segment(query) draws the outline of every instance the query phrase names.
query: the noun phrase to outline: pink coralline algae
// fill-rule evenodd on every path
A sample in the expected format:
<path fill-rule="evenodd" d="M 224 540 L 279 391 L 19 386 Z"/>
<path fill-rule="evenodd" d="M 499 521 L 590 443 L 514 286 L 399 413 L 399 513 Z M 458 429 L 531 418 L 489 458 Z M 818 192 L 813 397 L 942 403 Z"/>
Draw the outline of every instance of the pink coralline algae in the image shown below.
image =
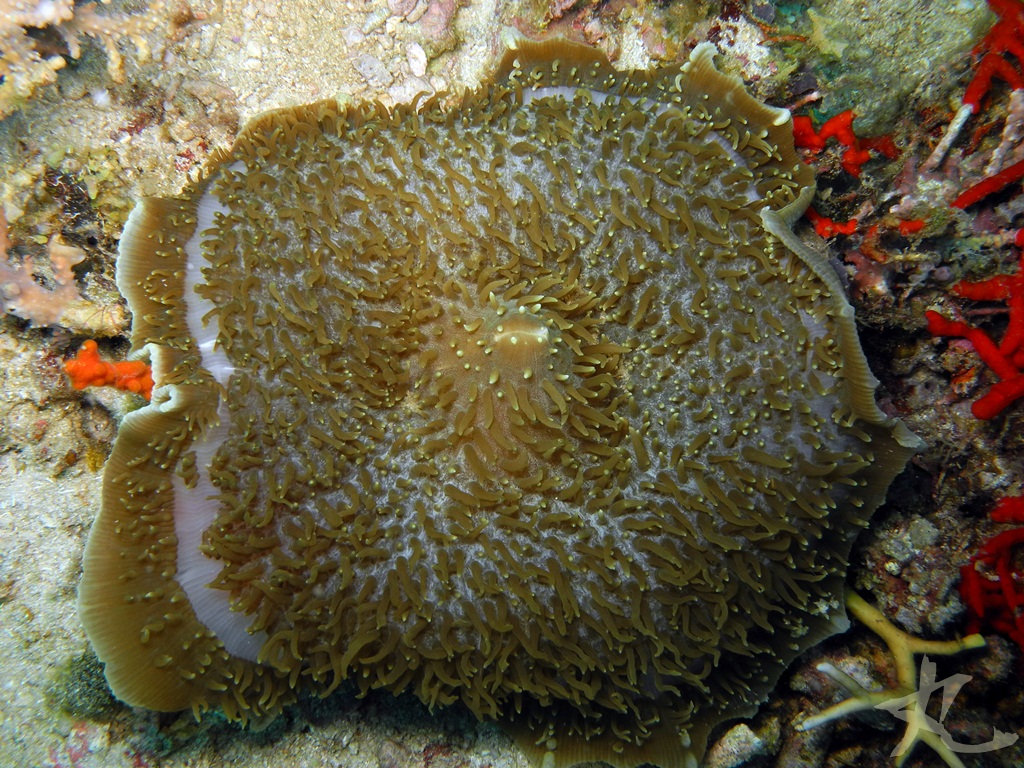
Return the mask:
<path fill-rule="evenodd" d="M 46 326 L 58 324 L 68 306 L 81 300 L 75 281 L 72 267 L 86 258 L 83 250 L 63 244 L 55 234 L 48 243 L 48 253 L 52 267 L 55 286 L 50 290 L 35 280 L 33 262 L 27 256 L 19 267 L 9 263 L 8 255 L 11 245 L 8 235 L 6 218 L 0 209 L 0 309 L 5 312 L 26 319 L 39 326 Z"/>
<path fill-rule="evenodd" d="M 95 337 L 108 337 L 123 334 L 130 322 L 120 297 L 103 290 L 87 289 L 88 298 L 80 293 L 78 279 L 73 268 L 85 260 L 87 255 L 83 249 L 64 243 L 59 233 L 50 233 L 45 251 L 48 268 L 28 254 L 19 259 L 13 253 L 6 218 L 0 209 L 0 315 L 5 313 L 27 320 L 35 327 L 60 327 L 74 333 Z M 29 244 L 27 251 L 37 250 Z"/>

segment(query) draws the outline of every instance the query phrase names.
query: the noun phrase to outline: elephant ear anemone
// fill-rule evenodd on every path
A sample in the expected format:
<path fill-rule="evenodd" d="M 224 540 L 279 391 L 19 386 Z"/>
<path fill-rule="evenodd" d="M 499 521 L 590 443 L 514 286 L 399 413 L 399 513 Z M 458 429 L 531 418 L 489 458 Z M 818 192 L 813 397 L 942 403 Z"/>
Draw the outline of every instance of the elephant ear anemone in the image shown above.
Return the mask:
<path fill-rule="evenodd" d="M 272 112 L 253 121 L 180 199 L 144 199 L 130 217 L 121 242 L 117 280 L 134 313 L 133 354 L 153 363 L 156 386 L 151 404 L 125 418 L 104 474 L 102 509 L 88 543 L 80 595 L 81 619 L 119 698 L 155 710 L 220 708 L 229 718 L 264 723 L 304 689 L 325 696 L 341 684 L 415 694 L 433 708 L 457 704 L 505 726 L 535 765 L 553 768 L 599 759 L 620 767 L 697 765 L 716 726 L 754 712 L 793 657 L 847 624 L 841 601 L 850 547 L 919 442 L 902 423 L 879 410 L 849 304 L 827 262 L 790 231 L 814 194 L 813 172 L 794 153 L 789 112 L 760 104 L 714 66 L 711 45 L 699 45 L 685 65 L 622 73 L 584 46 L 549 40 L 507 53 L 492 79 L 453 106 L 434 98 L 412 106 L 314 104 Z"/>

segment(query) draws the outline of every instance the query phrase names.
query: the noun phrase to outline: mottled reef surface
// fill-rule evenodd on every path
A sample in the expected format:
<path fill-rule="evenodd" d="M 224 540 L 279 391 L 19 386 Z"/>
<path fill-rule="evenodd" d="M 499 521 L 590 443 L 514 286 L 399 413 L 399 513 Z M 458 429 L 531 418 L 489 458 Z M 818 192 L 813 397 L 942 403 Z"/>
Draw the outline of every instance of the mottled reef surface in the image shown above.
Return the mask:
<path fill-rule="evenodd" d="M 98 338 L 107 357 L 124 354 L 129 321 L 112 280 L 118 235 L 135 199 L 176 193 L 214 148 L 229 146 L 240 125 L 266 109 L 330 97 L 403 102 L 424 91 L 454 91 L 479 83 L 511 34 L 561 34 L 599 46 L 622 68 L 643 67 L 654 59 L 682 60 L 700 40 L 719 46 L 719 66 L 744 78 L 758 97 L 820 122 L 852 108 L 858 137 L 891 136 L 853 175 L 834 139 L 808 159 L 818 170 L 817 214 L 845 227 L 819 222 L 838 270 L 846 277 L 883 407 L 906 422 L 928 445 L 896 483 L 855 549 L 850 584 L 902 629 L 921 638 L 948 639 L 965 634 L 965 608 L 958 593 L 960 570 L 988 537 L 1007 529 L 988 518 L 995 501 L 1024 492 L 1024 402 L 985 422 L 972 416 L 971 403 L 995 381 L 966 344 L 929 335 L 924 310 L 955 313 L 998 334 L 1007 321 L 999 305 L 957 301 L 948 290 L 957 281 L 1013 273 L 1017 256 L 1011 241 L 1024 199 L 1013 188 L 966 210 L 949 207 L 958 193 L 987 174 L 984 167 L 1002 141 L 1009 141 L 1007 164 L 1020 159 L 1019 137 L 1006 137 L 1003 124 L 1021 122 L 1005 84 L 998 79 L 937 172 L 919 171 L 957 109 L 977 62 L 970 52 L 996 19 L 984 0 L 937 3 L 920 0 L 766 2 L 762 0 L 647 2 L 640 0 L 380 0 L 346 3 L 171 0 L 163 4 L 116 0 L 96 12 L 146 17 L 123 36 L 84 37 L 74 58 L 76 39 L 43 19 L 27 31 L 42 60 L 65 62 L 27 73 L 34 85 L 19 96 L 0 89 L 0 203 L 9 228 L 8 261 L 34 260 L 39 281 L 52 288 L 60 270 L 53 240 L 85 251 L 74 271 L 77 297 L 51 328 L 38 328 L 10 314 L 0 321 L 0 766 L 334 765 L 373 768 L 527 766 L 501 730 L 454 709 L 431 714 L 414 699 L 377 695 L 358 700 L 347 691 L 297 704 L 263 732 L 246 731 L 214 715 L 202 719 L 129 710 L 112 699 L 74 611 L 82 548 L 99 503 L 100 472 L 122 414 L 140 405 L 134 396 L 113 391 L 75 392 L 60 369 L 84 338 Z M 891 687 L 893 658 L 875 635 L 858 625 L 799 658 L 755 718 L 724 733 L 705 761 L 713 766 L 887 766 L 904 725 L 884 712 L 868 720 L 847 719 L 803 734 L 794 724 L 846 695 L 814 667 L 827 660 L 869 688 Z M 943 722 L 955 742 L 984 743 L 993 729 L 1024 734 L 1022 648 L 993 632 L 985 650 L 938 659 L 938 677 L 970 675 Z M 1024 765 L 1024 746 L 961 757 L 968 766 Z M 944 766 L 938 754 L 919 745 L 905 766 Z M 112 65 L 110 45 L 124 60 Z"/>

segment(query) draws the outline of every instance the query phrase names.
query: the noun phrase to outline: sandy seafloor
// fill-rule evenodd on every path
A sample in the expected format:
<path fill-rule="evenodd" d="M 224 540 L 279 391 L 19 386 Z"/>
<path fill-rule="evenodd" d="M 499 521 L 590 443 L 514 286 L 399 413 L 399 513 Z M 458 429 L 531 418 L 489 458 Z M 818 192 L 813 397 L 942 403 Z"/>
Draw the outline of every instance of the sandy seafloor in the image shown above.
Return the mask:
<path fill-rule="evenodd" d="M 111 279 L 118 232 L 133 201 L 143 196 L 176 193 L 214 147 L 227 147 L 241 124 L 267 109 L 329 97 L 404 101 L 423 90 L 454 90 L 477 83 L 493 62 L 507 27 L 538 32 L 551 5 L 490 0 L 398 0 L 359 2 L 171 2 L 148 37 L 153 52 L 141 61 L 126 40 L 124 83 L 111 82 L 101 46 L 86 42 L 82 58 L 0 125 L 0 174 L 4 207 L 17 251 L 39 247 L 56 230 L 89 253 L 78 279 L 90 306 L 67 326 L 40 330 L 10 316 L 0 320 L 0 766 L 351 766 L 355 768 L 524 768 L 528 764 L 500 729 L 459 711 L 431 713 L 411 698 L 334 696 L 326 703 L 304 702 L 262 733 L 247 732 L 212 715 L 197 725 L 190 714 L 162 715 L 124 708 L 107 698 L 74 609 L 83 545 L 98 508 L 102 464 L 122 413 L 138 404 L 119 392 L 76 393 L 64 381 L 59 367 L 86 336 L 108 334 L 104 354 L 124 354 L 126 325 Z M 972 240 L 971 221 L 961 214 L 947 226 L 932 226 L 932 240 L 889 240 L 895 260 L 879 285 L 852 274 L 868 354 L 883 384 L 881 396 L 929 445 L 897 484 L 855 553 L 850 582 L 909 632 L 947 639 L 962 630 L 962 609 L 956 593 L 957 568 L 994 528 L 984 517 L 994 498 L 1022 491 L 1021 408 L 985 425 L 969 417 L 970 397 L 985 382 L 968 382 L 958 398 L 949 393 L 949 354 L 922 331 L 922 309 L 942 295 L 946 282 L 987 257 L 1009 268 L 1014 256 Z M 736 61 L 724 65 L 754 83 L 758 92 L 787 106 L 817 87 L 829 112 L 856 105 L 867 123 L 895 134 L 919 162 L 924 142 L 914 131 L 918 115 L 950 112 L 968 76 L 970 47 L 992 20 L 983 3 L 755 2 L 577 3 L 556 26 L 611 50 L 621 66 L 644 67 L 653 57 L 676 56 L 683 40 L 712 39 Z M 887 655 L 872 635 L 858 627 L 801 657 L 756 718 L 731 732 L 707 760 L 715 766 L 887 766 L 900 733 L 892 721 L 879 730 L 854 721 L 799 736 L 791 727 L 797 713 L 839 700 L 834 686 L 810 671 L 824 656 L 878 685 L 892 672 Z M 949 720 L 957 740 L 985 741 L 991 725 L 1024 734 L 1020 651 L 994 635 L 989 651 L 940 667 L 943 674 L 966 670 L 977 679 L 974 692 L 967 685 Z M 847 199 L 879 209 L 915 182 L 898 164 L 876 163 L 858 183 L 842 179 L 833 157 L 825 171 L 824 202 Z M 818 81 L 803 90 L 779 84 L 799 45 L 815 46 Z M 964 758 L 968 765 L 1024 766 L 1024 750 L 1020 746 Z M 754 21 L 767 16 L 803 27 L 799 40 L 774 39 Z M 936 754 L 920 747 L 905 765 L 943 766 Z M 832 241 L 837 259 L 857 243 Z M 1005 115 L 1005 92 L 988 117 Z M 943 122 L 933 117 L 932 144 Z"/>

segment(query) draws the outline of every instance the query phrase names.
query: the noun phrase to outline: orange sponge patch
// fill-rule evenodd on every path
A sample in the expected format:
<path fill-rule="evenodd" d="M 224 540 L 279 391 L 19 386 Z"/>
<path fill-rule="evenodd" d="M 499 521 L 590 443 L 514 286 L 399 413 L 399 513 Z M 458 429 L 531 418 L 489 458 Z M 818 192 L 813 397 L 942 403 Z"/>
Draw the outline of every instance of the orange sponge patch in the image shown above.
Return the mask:
<path fill-rule="evenodd" d="M 148 400 L 151 396 L 154 383 L 152 377 L 150 366 L 140 361 L 107 362 L 100 358 L 97 343 L 93 340 L 86 340 L 75 357 L 64 364 L 65 371 L 75 389 L 82 389 L 92 386 L 112 386 L 141 395 Z"/>

